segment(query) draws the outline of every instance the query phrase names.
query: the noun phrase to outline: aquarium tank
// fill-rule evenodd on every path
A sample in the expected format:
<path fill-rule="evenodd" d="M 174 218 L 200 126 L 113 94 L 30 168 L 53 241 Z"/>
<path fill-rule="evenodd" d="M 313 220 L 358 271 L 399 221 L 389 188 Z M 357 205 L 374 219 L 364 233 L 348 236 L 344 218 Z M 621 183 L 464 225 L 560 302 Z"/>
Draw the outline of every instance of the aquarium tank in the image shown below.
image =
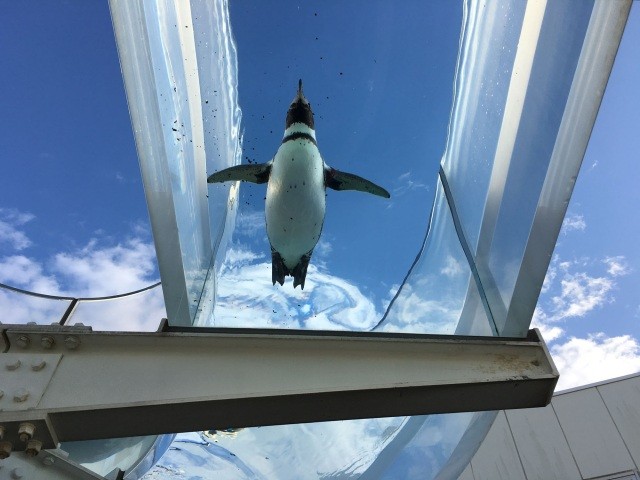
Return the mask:
<path fill-rule="evenodd" d="M 260 2 L 213 0 L 108 1 L 153 234 L 168 322 L 172 327 L 219 327 L 521 337 L 526 336 L 630 9 L 630 2 L 556 0 L 442 1 Z M 243 428 L 215 426 L 200 432 L 61 444 L 70 459 L 106 477 L 119 467 L 127 479 L 301 479 L 314 478 L 411 479 L 456 479 L 466 467 L 496 417 L 496 412 L 462 413 Z M 282 286 L 272 281 L 272 254 L 265 221 L 266 183 L 207 183 L 208 176 L 235 165 L 255 165 L 272 161 L 284 138 L 288 106 L 296 95 L 300 78 L 314 114 L 315 141 L 326 165 L 367 178 L 388 191 L 390 198 L 328 188 L 321 236 L 313 250 L 303 290 L 288 277 Z M 149 289 L 97 303 L 87 299 L 33 297 L 30 302 L 51 302 L 51 315 L 86 324 L 109 313 L 109 302 L 144 302 Z"/>

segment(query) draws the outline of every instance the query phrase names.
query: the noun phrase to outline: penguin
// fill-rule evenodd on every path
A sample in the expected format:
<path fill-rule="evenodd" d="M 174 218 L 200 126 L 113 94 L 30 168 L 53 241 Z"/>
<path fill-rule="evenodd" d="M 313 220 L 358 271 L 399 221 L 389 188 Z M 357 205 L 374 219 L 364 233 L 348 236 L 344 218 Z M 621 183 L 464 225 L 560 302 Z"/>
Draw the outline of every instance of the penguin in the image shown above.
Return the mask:
<path fill-rule="evenodd" d="M 307 270 L 313 250 L 319 240 L 324 221 L 326 205 L 325 188 L 337 190 L 357 190 L 390 199 L 389 191 L 357 175 L 336 170 L 325 163 L 319 151 L 316 138 L 313 113 L 310 104 L 304 95 L 302 81 L 299 80 L 297 93 L 288 110 L 283 139 L 274 157 L 267 163 L 234 166 L 214 173 L 207 178 L 207 183 L 217 183 L 231 181 L 242 181 L 260 184 L 267 183 L 265 210 L 267 235 L 271 246 L 273 286 L 277 282 L 282 286 L 287 275 L 292 276 L 294 289 L 299 285 L 304 289 Z"/>

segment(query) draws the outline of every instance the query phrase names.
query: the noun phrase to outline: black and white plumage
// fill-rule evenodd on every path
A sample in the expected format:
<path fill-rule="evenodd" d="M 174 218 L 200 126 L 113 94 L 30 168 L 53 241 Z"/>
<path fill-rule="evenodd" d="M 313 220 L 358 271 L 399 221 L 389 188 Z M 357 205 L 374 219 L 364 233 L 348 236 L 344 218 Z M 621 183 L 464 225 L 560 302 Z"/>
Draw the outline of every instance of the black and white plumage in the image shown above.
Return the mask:
<path fill-rule="evenodd" d="M 339 171 L 328 166 L 323 160 L 317 146 L 312 108 L 304 95 L 300 79 L 297 93 L 288 110 L 283 141 L 273 159 L 267 163 L 255 165 L 239 165 L 222 170 L 209 176 L 207 182 L 245 181 L 255 183 L 267 183 L 265 210 L 267 233 L 271 245 L 272 257 L 272 282 L 283 285 L 286 274 L 293 276 L 295 289 L 299 284 L 303 290 L 307 269 L 314 248 L 319 240 L 325 216 L 325 191 L 327 187 L 336 190 L 357 190 L 388 198 L 389 194 L 385 189 L 359 176 Z"/>

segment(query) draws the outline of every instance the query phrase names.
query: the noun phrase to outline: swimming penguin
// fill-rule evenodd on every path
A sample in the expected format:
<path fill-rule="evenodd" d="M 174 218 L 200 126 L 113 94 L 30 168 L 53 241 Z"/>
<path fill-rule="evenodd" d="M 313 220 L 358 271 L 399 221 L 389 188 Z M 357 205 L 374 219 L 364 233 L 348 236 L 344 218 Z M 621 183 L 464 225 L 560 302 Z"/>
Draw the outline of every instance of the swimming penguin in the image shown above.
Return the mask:
<path fill-rule="evenodd" d="M 272 259 L 272 282 L 283 284 L 286 275 L 293 276 L 294 288 L 300 285 L 303 290 L 307 269 L 314 248 L 319 240 L 325 216 L 325 191 L 327 187 L 337 190 L 357 190 L 387 198 L 391 195 L 383 188 L 359 176 L 339 171 L 330 167 L 323 161 L 317 146 L 312 108 L 303 93 L 302 80 L 299 80 L 297 93 L 288 110 L 283 140 L 273 159 L 267 163 L 252 165 L 239 165 L 216 172 L 208 177 L 208 183 L 232 181 L 245 181 L 255 183 L 267 183 L 265 211 L 267 232 L 271 247 Z"/>

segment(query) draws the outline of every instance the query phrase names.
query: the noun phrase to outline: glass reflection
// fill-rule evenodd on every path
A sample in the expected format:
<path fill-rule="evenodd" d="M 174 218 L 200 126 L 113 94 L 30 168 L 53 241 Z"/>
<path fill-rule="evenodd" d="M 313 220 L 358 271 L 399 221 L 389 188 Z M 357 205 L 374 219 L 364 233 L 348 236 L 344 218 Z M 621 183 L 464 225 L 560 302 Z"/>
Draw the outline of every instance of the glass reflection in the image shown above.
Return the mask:
<path fill-rule="evenodd" d="M 107 475 L 115 469 L 128 470 L 143 458 L 156 442 L 157 436 L 149 436 L 147 437 L 140 437 L 72 442 L 66 442 L 61 444 L 60 448 L 69 454 L 69 459 L 103 476 Z"/>
<path fill-rule="evenodd" d="M 443 189 L 442 184 L 438 181 L 432 216 L 425 243 L 410 272 L 377 328 L 383 331 L 448 334 L 455 333 L 471 278 L 471 270 L 460 245 Z M 487 324 L 486 330 L 492 330 Z"/>
<path fill-rule="evenodd" d="M 525 248 L 553 152 L 582 47 L 582 43 L 590 20 L 592 7 L 577 9 L 572 2 L 550 2 L 545 12 L 544 30 L 541 30 L 536 55 L 532 63 L 527 96 L 523 103 L 521 117 L 510 160 L 499 211 L 493 232 L 488 231 L 484 234 L 491 237 L 491 244 L 478 251 L 479 259 L 485 263 L 485 276 L 491 276 L 504 305 L 509 306 L 523 258 Z M 505 317 L 498 326 L 501 332 L 506 321 Z M 568 41 L 569 31 L 573 41 Z"/>
<path fill-rule="evenodd" d="M 553 231 L 563 216 L 544 217 L 535 225 L 555 143 L 585 38 L 592 25 L 593 2 L 485 2 L 470 0 L 463 4 L 411 2 L 399 9 L 385 1 L 274 10 L 273 5 L 218 2 L 207 8 L 194 1 L 191 12 L 160 4 L 143 12 L 152 38 L 152 56 L 170 80 L 175 73 L 183 90 L 173 96 L 169 79 L 163 79 L 156 86 L 168 94 L 159 114 L 165 122 L 188 118 L 179 139 L 165 127 L 157 143 L 167 146 L 167 156 L 141 158 L 143 173 L 157 162 L 168 162 L 160 176 L 170 187 L 180 242 L 179 254 L 194 256 L 167 274 L 187 276 L 185 294 L 171 305 L 186 306 L 196 325 L 407 331 L 490 335 L 526 331 L 542 277 L 527 282 L 527 307 L 519 308 L 522 298 L 514 294 L 534 228 Z M 172 449 L 148 476 L 209 478 L 214 471 L 221 478 L 304 478 L 322 476 L 361 476 L 367 478 L 432 478 L 447 464 L 443 478 L 455 478 L 488 429 L 493 414 L 462 414 L 269 427 L 179 435 Z M 238 162 L 268 162 L 279 144 L 286 107 L 300 77 L 316 112 L 318 140 L 328 163 L 341 169 L 360 172 L 391 190 L 393 202 L 384 206 L 353 194 L 328 195 L 327 218 L 304 291 L 271 286 L 269 249 L 264 227 L 264 186 L 211 185 L 208 203 L 214 250 L 210 258 L 198 249 L 202 224 L 202 173 L 190 170 L 203 156 L 175 142 L 198 137 L 198 116 L 203 113 L 201 143 L 207 150 L 207 174 Z M 453 194 L 447 201 L 438 183 L 430 223 L 431 189 L 444 146 L 443 171 Z M 239 134 L 237 100 L 243 106 L 245 135 Z M 154 229 L 157 245 L 162 248 L 165 228 Z M 171 320 L 184 321 L 167 303 Z M 543 264 L 549 259 L 541 254 L 528 260 Z M 606 7 L 598 3 L 597 14 L 607 19 Z M 177 46 L 193 45 L 194 52 L 177 51 Z M 184 79 L 189 72 L 200 78 L 195 84 Z M 554 188 L 571 190 L 572 180 Z M 165 296 L 181 289 L 166 285 Z M 455 99 L 450 95 L 455 72 Z M 179 18 L 193 28 L 188 34 Z M 579 165 L 579 152 L 569 161 Z M 458 216 L 451 216 L 454 201 Z"/>

